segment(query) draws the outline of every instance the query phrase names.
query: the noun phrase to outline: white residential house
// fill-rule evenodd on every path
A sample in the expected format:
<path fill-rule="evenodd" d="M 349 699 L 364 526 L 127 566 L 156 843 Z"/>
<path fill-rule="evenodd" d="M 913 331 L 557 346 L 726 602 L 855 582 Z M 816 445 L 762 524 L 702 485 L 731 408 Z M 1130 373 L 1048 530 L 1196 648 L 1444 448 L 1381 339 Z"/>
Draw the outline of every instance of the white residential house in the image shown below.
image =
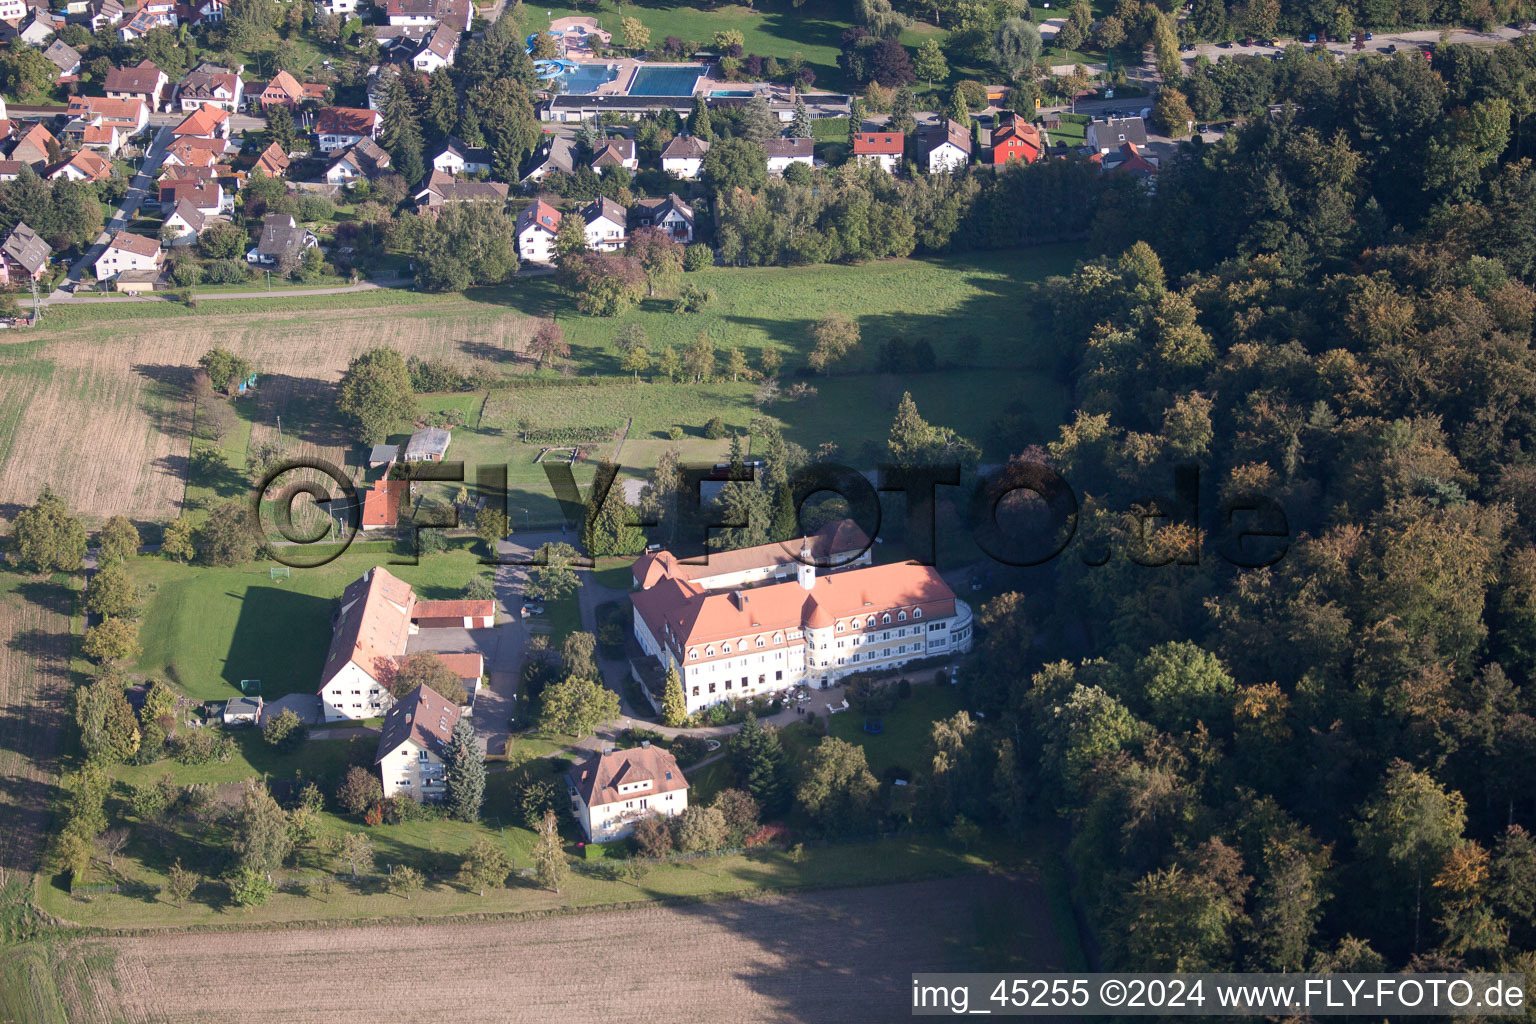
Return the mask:
<path fill-rule="evenodd" d="M 382 115 L 376 111 L 357 108 L 325 107 L 318 112 L 314 128 L 321 152 L 328 154 L 352 146 L 364 139 L 376 139 Z"/>
<path fill-rule="evenodd" d="M 1119 149 L 1125 144 L 1129 143 L 1139 148 L 1145 148 L 1147 139 L 1144 121 L 1139 117 L 1090 122 L 1085 131 L 1085 145 L 1103 155 Z"/>
<path fill-rule="evenodd" d="M 551 138 L 534 157 L 522 178 L 525 182 L 539 183 L 543 181 L 549 173 L 554 172 L 569 174 L 574 172 L 577 148 L 573 141 L 565 137 L 557 136 Z"/>
<path fill-rule="evenodd" d="M 173 246 L 187 245 L 194 243 L 210 218 L 190 199 L 184 198 L 177 201 L 173 210 L 164 223 L 164 227 L 174 230 L 176 234 L 171 238 L 169 244 Z"/>
<path fill-rule="evenodd" d="M 664 172 L 683 180 L 690 180 L 698 178 L 701 172 L 702 164 L 710 146 L 710 141 L 692 136 L 680 135 L 673 138 L 661 152 L 661 167 Z"/>
<path fill-rule="evenodd" d="M 851 152 L 855 164 L 875 164 L 887 172 L 893 174 L 899 170 L 905 147 L 905 137 L 899 132 L 862 132 L 853 134 Z"/>
<path fill-rule="evenodd" d="M 664 198 L 646 198 L 637 200 L 630 212 L 634 227 L 655 227 L 666 231 L 676 241 L 681 244 L 691 243 L 694 235 L 694 214 L 692 209 L 674 193 Z"/>
<path fill-rule="evenodd" d="M 492 154 L 487 148 L 471 148 L 457 138 L 451 136 L 444 141 L 443 148 L 432 160 L 431 169 L 452 175 L 473 174 L 481 172 L 489 172 L 491 168 Z"/>
<path fill-rule="evenodd" d="M 955 121 L 946 118 L 919 128 L 918 151 L 923 166 L 930 173 L 957 172 L 969 164 L 972 151 L 972 140 L 970 131 Z"/>
<path fill-rule="evenodd" d="M 423 803 L 441 801 L 446 793 L 444 751 L 462 714 L 461 709 L 428 687 L 420 686 L 390 708 L 385 715 L 375 761 L 380 773 L 384 799 L 404 795 Z"/>
<path fill-rule="evenodd" d="M 590 165 L 595 172 L 601 174 L 614 167 L 623 167 L 632 171 L 638 169 L 639 163 L 635 143 L 632 139 L 618 138 L 605 140 L 597 148 Z"/>
<path fill-rule="evenodd" d="M 354 14 L 358 8 L 358 0 L 320 0 L 319 6 L 322 13 L 343 16 Z"/>
<path fill-rule="evenodd" d="M 238 112 L 244 96 L 244 85 L 241 75 L 243 67 L 231 69 L 205 62 L 187 74 L 177 88 L 177 105 L 182 112 L 190 114 L 209 104 L 230 113 Z"/>
<path fill-rule="evenodd" d="M 391 166 L 391 156 L 372 139 L 363 139 L 335 157 L 325 174 L 325 181 L 334 184 L 343 184 L 360 179 L 370 180 L 387 172 Z"/>
<path fill-rule="evenodd" d="M 93 267 L 98 280 L 110 280 L 125 271 L 159 270 L 164 260 L 164 254 L 158 240 L 119 230 Z"/>
<path fill-rule="evenodd" d="M 439 23 L 424 42 L 421 48 L 412 59 L 412 67 L 420 73 L 428 74 L 440 68 L 452 65 L 459 48 L 460 32 L 450 25 Z"/>
<path fill-rule="evenodd" d="M 519 213 L 516 224 L 516 234 L 519 258 L 526 262 L 550 263 L 555 257 L 554 241 L 561 221 L 561 213 L 542 200 L 537 200 Z"/>
<path fill-rule="evenodd" d="M 765 141 L 764 148 L 767 160 L 767 169 L 770 173 L 782 175 L 786 168 L 795 163 L 802 163 L 809 167 L 814 167 L 814 140 L 809 138 L 773 138 Z"/>
<path fill-rule="evenodd" d="M 614 252 L 624 248 L 627 231 L 627 212 L 623 206 L 608 197 L 599 197 L 579 212 L 586 224 L 585 230 L 587 247 L 595 251 Z"/>
<path fill-rule="evenodd" d="M 643 740 L 641 746 L 624 750 L 603 750 L 574 767 L 567 775 L 573 813 L 591 842 L 600 843 L 622 839 L 631 834 L 637 821 L 649 816 L 674 817 L 686 810 L 688 802 L 688 783 L 674 756 L 668 751 Z"/>
<path fill-rule="evenodd" d="M 27 0 L 0 0 L 0 20 L 15 23 L 21 20 L 31 8 Z"/>

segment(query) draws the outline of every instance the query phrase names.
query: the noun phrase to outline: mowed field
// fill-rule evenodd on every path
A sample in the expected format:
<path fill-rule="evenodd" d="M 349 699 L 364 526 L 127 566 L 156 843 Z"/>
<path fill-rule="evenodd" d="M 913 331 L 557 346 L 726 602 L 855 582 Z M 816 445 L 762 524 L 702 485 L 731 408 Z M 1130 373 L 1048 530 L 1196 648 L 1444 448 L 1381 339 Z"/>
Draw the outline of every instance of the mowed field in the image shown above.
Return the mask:
<path fill-rule="evenodd" d="M 1030 283 L 1069 267 L 1080 251 L 1070 245 L 933 260 L 896 260 L 858 266 L 709 270 L 688 276 L 717 296 L 702 314 L 676 316 L 665 298 L 650 299 L 619 319 L 581 316 L 549 277 L 534 277 L 453 297 L 389 290 L 316 298 L 205 302 L 195 310 L 174 304 L 74 305 L 54 312 L 26 342 L 0 346 L 0 517 L 7 520 L 48 484 L 93 521 L 121 513 L 141 522 L 169 521 L 185 501 L 194 410 L 187 394 L 197 358 L 218 345 L 251 359 L 261 374 L 255 395 L 238 400 L 238 423 L 222 443 L 238 491 L 246 447 L 281 437 L 291 454 L 317 455 L 343 466 L 358 454 L 333 413 L 334 385 L 353 356 L 378 345 L 509 375 L 535 372 L 521 351 L 539 319 L 554 317 L 565 330 L 574 374 L 620 374 L 615 337 L 624 325 L 640 325 L 653 355 L 669 344 L 680 352 L 702 332 L 713 340 L 723 369 L 727 350 L 738 347 L 755 368 L 768 347 L 783 351 L 786 377 L 803 365 L 814 320 L 834 312 L 859 319 L 864 341 L 831 375 L 812 379 L 820 394 L 804 402 L 775 402 L 761 411 L 785 425 L 786 436 L 810 449 L 832 440 L 854 457 L 858 445 L 883 439 L 902 389 L 912 390 L 924 415 L 979 440 L 988 421 L 1012 404 L 1031 410 L 1043 442 L 1053 437 L 1064 405 L 1049 339 L 1034 331 L 1029 314 Z M 559 522 L 541 470 L 515 438 L 519 425 L 634 424 L 621 459 L 642 472 L 654 464 L 673 426 L 684 428 L 687 458 L 716 458 L 724 446 L 702 442 L 699 430 L 713 414 L 742 429 L 755 413 L 754 385 L 742 380 L 697 387 L 643 382 L 629 387 L 515 389 L 477 397 L 485 413 L 455 441 L 452 458 L 507 463 L 534 519 Z M 895 336 L 931 343 L 944 370 L 900 377 L 877 372 L 880 345 Z"/>
<path fill-rule="evenodd" d="M 1041 881 L 1033 875 L 989 874 L 883 886 L 500 922 L 464 922 L 289 931 L 170 934 L 83 942 L 72 954 L 90 963 L 91 984 L 67 988 L 68 1019 L 76 1024 L 273 1024 L 315 1024 L 340 1020 L 433 1021 L 453 1019 L 548 1023 L 628 1020 L 643 1022 L 849 1022 L 904 1019 L 910 1012 L 910 972 L 999 969 L 1060 970 L 1067 966 L 1050 928 Z"/>

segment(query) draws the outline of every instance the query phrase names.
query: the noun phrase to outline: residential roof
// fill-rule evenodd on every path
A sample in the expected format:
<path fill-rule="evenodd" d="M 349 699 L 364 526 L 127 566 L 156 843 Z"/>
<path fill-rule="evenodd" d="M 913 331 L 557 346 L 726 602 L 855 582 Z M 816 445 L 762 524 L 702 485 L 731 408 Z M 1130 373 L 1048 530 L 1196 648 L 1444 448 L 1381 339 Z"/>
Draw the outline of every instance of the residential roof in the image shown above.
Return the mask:
<path fill-rule="evenodd" d="M 341 163 L 346 162 L 357 168 L 359 172 L 366 176 L 371 177 L 389 169 L 391 165 L 390 155 L 372 139 L 364 137 L 346 149 L 332 161 L 330 167 L 334 167 Z"/>
<path fill-rule="evenodd" d="M 482 617 L 495 616 L 495 602 L 491 600 L 442 600 L 440 601 L 417 601 L 412 618 L 417 620 L 445 618 Z"/>
<path fill-rule="evenodd" d="M 94 150 L 82 149 L 48 171 L 48 176 L 53 177 L 67 168 L 72 168 L 93 181 L 103 181 L 111 177 L 112 169 L 111 163 Z"/>
<path fill-rule="evenodd" d="M 316 117 L 315 130 L 318 134 L 371 136 L 379 121 L 379 112 L 359 108 L 325 107 L 320 109 Z"/>
<path fill-rule="evenodd" d="M 455 137 L 449 136 L 444 142 L 443 147 L 437 155 L 438 158 L 450 154 L 456 155 L 466 163 L 476 163 L 489 165 L 492 161 L 492 154 L 489 148 L 481 147 L 471 147 Z"/>
<path fill-rule="evenodd" d="M 576 148 L 572 140 L 562 136 L 557 136 L 552 138 L 534 159 L 529 171 L 542 167 L 567 173 L 573 172 L 575 165 L 574 161 Z"/>
<path fill-rule="evenodd" d="M 87 114 L 114 121 L 137 124 L 139 120 L 145 113 L 145 105 L 143 100 L 138 98 L 119 99 L 107 97 L 85 96 L 71 97 L 67 112 L 72 115 Z"/>
<path fill-rule="evenodd" d="M 674 756 L 664 748 L 652 745 L 596 753 L 570 770 L 569 778 L 588 808 L 633 799 L 642 794 L 646 796 L 688 789 L 688 783 Z M 620 792 L 620 786 L 649 780 L 650 786 L 642 791 Z"/>
<path fill-rule="evenodd" d="M 117 126 L 104 124 L 102 125 L 90 125 L 84 128 L 81 133 L 81 143 L 86 146 L 99 145 L 113 145 L 118 135 Z"/>
<path fill-rule="evenodd" d="M 56 40 L 43 51 L 43 57 L 55 65 L 62 73 L 67 74 L 79 67 L 82 59 L 80 53 L 60 40 Z"/>
<path fill-rule="evenodd" d="M 104 90 L 109 93 L 120 92 L 149 95 L 154 93 L 160 84 L 161 69 L 151 61 L 143 60 L 137 65 L 127 68 L 115 67 L 109 71 L 105 79 Z"/>
<path fill-rule="evenodd" d="M 143 256 L 153 256 L 160 252 L 161 247 L 156 239 L 134 234 L 124 230 L 120 230 L 113 237 L 108 247 L 134 253 Z"/>
<path fill-rule="evenodd" d="M 262 169 L 268 175 L 274 177 L 284 175 L 292 162 L 279 143 L 274 142 L 258 156 L 254 166 Z"/>
<path fill-rule="evenodd" d="M 813 158 L 814 148 L 814 140 L 809 138 L 770 138 L 763 143 L 766 155 L 770 158 Z"/>
<path fill-rule="evenodd" d="M 809 547 L 813 561 L 821 567 L 845 563 L 868 549 L 871 542 L 864 530 L 852 519 L 846 518 L 826 525 L 815 533 L 780 543 L 773 543 L 734 550 L 709 552 L 702 561 L 682 561 L 669 551 L 643 554 L 631 566 L 632 574 L 642 588 L 649 588 L 668 576 L 692 582 L 704 581 L 712 577 L 771 567 L 796 561 L 800 551 Z"/>
<path fill-rule="evenodd" d="M 159 186 L 159 196 L 161 203 L 189 201 L 202 210 L 216 210 L 222 203 L 222 186 L 211 178 L 207 180 L 189 180 L 183 179 L 162 181 Z"/>
<path fill-rule="evenodd" d="M 195 202 L 188 198 L 179 198 L 176 202 L 172 215 L 178 217 L 196 232 L 201 232 L 206 221 L 206 217 Z"/>
<path fill-rule="evenodd" d="M 459 43 L 461 34 L 458 28 L 446 23 L 439 23 L 427 40 L 421 52 L 431 52 L 444 60 L 451 61 Z"/>
<path fill-rule="evenodd" d="M 589 225 L 599 219 L 604 218 L 622 227 L 627 226 L 627 209 L 614 200 L 605 196 L 600 196 L 581 210 L 580 215 Z"/>
<path fill-rule="evenodd" d="M 468 681 L 478 681 L 484 673 L 484 657 L 478 652 L 435 652 L 437 659 L 443 663 L 461 679 Z"/>
<path fill-rule="evenodd" d="M 598 147 L 590 164 L 594 167 L 620 166 L 627 161 L 635 160 L 635 146 L 633 140 L 627 139 L 609 139 Z"/>
<path fill-rule="evenodd" d="M 857 155 L 890 155 L 901 156 L 904 150 L 904 137 L 901 133 L 887 132 L 878 132 L 868 133 L 863 132 L 852 135 L 852 154 Z"/>
<path fill-rule="evenodd" d="M 645 218 L 653 222 L 663 220 L 669 212 L 676 211 L 690 223 L 694 222 L 694 213 L 691 207 L 674 193 L 663 198 L 640 198 L 635 201 L 634 208 L 642 212 Z"/>
<path fill-rule="evenodd" d="M 409 497 L 409 480 L 379 480 L 365 492 L 362 512 L 361 525 L 391 528 L 398 523 L 401 503 Z"/>
<path fill-rule="evenodd" d="M 710 141 L 690 135 L 678 135 L 673 138 L 661 152 L 661 159 L 698 159 L 703 157 L 710 147 Z"/>
<path fill-rule="evenodd" d="M 991 136 L 992 162 L 998 164 L 1000 155 L 1005 163 L 1009 155 L 1020 150 L 1027 151 L 1026 162 L 1031 162 L 1044 152 L 1045 147 L 1040 131 L 1036 126 L 1016 120 L 1012 123 L 1003 125 L 993 131 Z"/>
<path fill-rule="evenodd" d="M 264 218 L 262 232 L 258 242 L 257 249 L 260 255 L 275 258 L 291 252 L 296 255 L 302 251 L 304 244 L 305 230 L 297 224 L 291 215 L 276 213 L 268 213 Z"/>
<path fill-rule="evenodd" d="M 23 222 L 19 222 L 0 247 L 6 257 L 22 267 L 30 274 L 36 274 L 48 261 L 51 255 L 51 246 Z"/>
<path fill-rule="evenodd" d="M 386 16 L 393 17 L 409 16 L 414 17 L 431 17 L 439 20 L 453 22 L 456 14 L 459 24 L 464 21 L 466 12 L 464 6 L 469 0 L 386 0 L 384 5 Z"/>
<path fill-rule="evenodd" d="M 229 113 L 223 109 L 205 103 L 185 119 L 172 133 L 176 136 L 212 137 L 217 134 L 220 128 L 229 118 Z"/>
<path fill-rule="evenodd" d="M 16 143 L 12 150 L 13 159 L 17 152 L 25 147 L 34 147 L 43 153 L 44 160 L 51 145 L 58 148 L 58 143 L 54 136 L 39 123 L 32 126 Z"/>
<path fill-rule="evenodd" d="M 516 226 L 517 233 L 521 234 L 527 228 L 535 225 L 552 233 L 558 230 L 562 217 L 561 213 L 543 200 L 536 201 L 519 213 Z"/>
<path fill-rule="evenodd" d="M 225 67 L 205 62 L 186 75 L 179 86 L 179 94 L 182 98 L 203 99 L 215 99 L 221 91 L 232 97 L 239 85 L 239 75 Z"/>
<path fill-rule="evenodd" d="M 467 182 L 454 180 L 450 177 L 434 170 L 426 188 L 416 197 L 421 201 L 434 194 L 444 202 L 494 201 L 505 200 L 509 194 L 509 185 L 499 182 Z M 440 176 L 449 178 L 444 181 Z"/>
<path fill-rule="evenodd" d="M 461 715 L 459 707 L 426 686 L 419 686 L 413 692 L 392 705 L 385 714 L 375 764 L 407 742 L 411 742 L 440 756 L 451 738 L 453 730 Z"/>
<path fill-rule="evenodd" d="M 669 577 L 657 586 L 631 594 L 633 605 L 659 642 L 670 644 L 681 658 L 684 650 L 717 641 L 740 639 L 754 646 L 760 637 L 767 648 L 786 646 L 791 630 L 828 628 L 838 619 L 863 620 L 890 612 L 921 610 L 925 618 L 944 617 L 954 614 L 955 595 L 933 567 L 909 563 L 894 563 L 830 573 L 817 573 L 809 591 L 796 580 L 732 591 L 699 591 L 698 585 Z M 701 650 L 702 659 L 725 655 L 722 649 L 711 654 Z"/>
<path fill-rule="evenodd" d="M 371 447 L 369 459 L 370 464 L 392 462 L 398 457 L 398 445 L 376 444 Z"/>
<path fill-rule="evenodd" d="M 410 616 L 416 598 L 410 586 L 381 567 L 374 567 L 347 587 L 343 593 L 331 643 L 323 670 L 321 687 L 348 663 L 355 664 L 371 677 L 377 679 L 396 658 L 404 654 L 410 629 Z"/>
<path fill-rule="evenodd" d="M 952 119 L 946 118 L 932 124 L 924 125 L 920 130 L 920 144 L 925 155 L 947 143 L 956 147 L 968 155 L 972 152 L 972 137 L 968 129 Z"/>
<path fill-rule="evenodd" d="M 267 84 L 262 95 L 276 90 L 288 98 L 296 102 L 304 98 L 304 91 L 298 80 L 291 74 L 285 70 L 279 70 Z"/>
<path fill-rule="evenodd" d="M 446 453 L 451 440 L 451 431 L 445 428 L 435 427 L 425 427 L 415 431 L 410 437 L 401 454 L 408 459 L 413 455 L 423 455 L 434 454 L 440 456 Z"/>
<path fill-rule="evenodd" d="M 1139 117 L 1090 122 L 1089 128 L 1094 131 L 1097 144 L 1101 150 L 1114 148 L 1126 141 L 1141 146 L 1146 144 L 1147 140 L 1144 121 Z"/>

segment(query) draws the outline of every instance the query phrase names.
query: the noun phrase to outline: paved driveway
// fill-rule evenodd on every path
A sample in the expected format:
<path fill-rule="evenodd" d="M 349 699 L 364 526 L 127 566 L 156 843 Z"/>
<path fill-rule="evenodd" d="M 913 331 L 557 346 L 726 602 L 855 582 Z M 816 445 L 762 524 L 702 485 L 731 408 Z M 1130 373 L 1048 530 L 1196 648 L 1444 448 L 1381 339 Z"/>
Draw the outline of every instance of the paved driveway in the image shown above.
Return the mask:
<path fill-rule="evenodd" d="M 527 634 L 521 622 L 514 619 L 503 609 L 498 612 L 498 624 L 492 629 L 427 628 L 410 637 L 407 646 L 407 653 L 426 651 L 445 653 L 479 652 L 484 659 L 488 685 L 476 699 L 473 721 L 477 737 L 487 753 L 500 753 L 504 750 L 509 717 L 512 713 Z M 500 585 L 502 569 L 497 575 L 497 596 L 505 606 L 507 596 Z"/>

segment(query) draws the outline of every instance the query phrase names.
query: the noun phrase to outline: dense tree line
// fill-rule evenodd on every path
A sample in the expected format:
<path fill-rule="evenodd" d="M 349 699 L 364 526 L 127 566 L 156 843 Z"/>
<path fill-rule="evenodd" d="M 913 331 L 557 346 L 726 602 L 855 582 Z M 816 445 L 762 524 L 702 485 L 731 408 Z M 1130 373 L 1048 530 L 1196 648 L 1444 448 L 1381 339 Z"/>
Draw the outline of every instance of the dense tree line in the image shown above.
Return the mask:
<path fill-rule="evenodd" d="M 1108 964 L 1137 969 L 1331 969 L 1507 967 L 1525 963 L 1536 940 L 1536 807 L 1522 783 L 1536 763 L 1536 615 L 1536 478 L 1529 455 L 1536 443 L 1536 262 L 1532 262 L 1531 171 L 1520 140 L 1531 51 L 1518 45 L 1490 50 L 1440 47 L 1432 65 L 1415 56 L 1334 67 L 1286 58 L 1265 74 L 1280 98 L 1297 102 L 1165 167 L 1155 194 L 1135 198 L 1131 216 L 1143 238 L 1040 288 L 1038 313 L 1062 353 L 1076 408 L 1056 439 L 1010 467 L 1045 461 L 1063 474 L 1081 500 L 1076 546 L 1042 572 L 1028 598 L 1006 593 L 980 610 L 982 658 L 967 691 L 995 734 L 1017 744 L 1007 785 L 1073 824 L 1072 858 Z M 1219 503 L 1257 494 L 1283 510 L 1287 536 L 1241 568 L 1218 556 L 1226 524 Z M 1199 466 L 1199 506 L 1186 509 L 1172 484 L 1178 465 Z M 1234 62 L 1190 76 L 1234 77 Z M 1124 224 L 1125 208 L 1098 214 Z"/>

